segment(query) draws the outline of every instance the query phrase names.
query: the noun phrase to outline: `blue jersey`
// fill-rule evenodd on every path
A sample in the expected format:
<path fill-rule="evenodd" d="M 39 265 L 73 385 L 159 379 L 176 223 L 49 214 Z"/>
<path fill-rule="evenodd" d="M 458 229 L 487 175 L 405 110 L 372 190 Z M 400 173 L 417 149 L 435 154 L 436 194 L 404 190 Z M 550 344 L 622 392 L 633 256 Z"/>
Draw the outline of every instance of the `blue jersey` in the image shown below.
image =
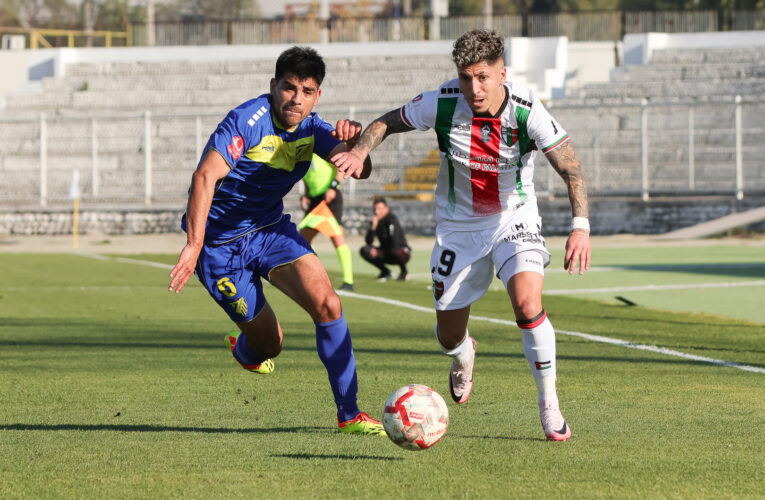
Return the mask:
<path fill-rule="evenodd" d="M 221 244 L 278 221 L 283 214 L 283 198 L 295 184 L 305 176 L 314 153 L 323 158 L 328 158 L 330 153 L 340 142 L 331 135 L 333 127 L 313 112 L 292 130 L 284 130 L 275 120 L 271 112 L 270 94 L 264 94 L 241 105 L 230 111 L 211 136 L 205 148 L 205 155 L 211 148 L 221 154 L 232 170 L 217 183 L 207 222 L 205 242 L 209 244 Z M 186 231 L 186 216 L 181 225 Z"/>

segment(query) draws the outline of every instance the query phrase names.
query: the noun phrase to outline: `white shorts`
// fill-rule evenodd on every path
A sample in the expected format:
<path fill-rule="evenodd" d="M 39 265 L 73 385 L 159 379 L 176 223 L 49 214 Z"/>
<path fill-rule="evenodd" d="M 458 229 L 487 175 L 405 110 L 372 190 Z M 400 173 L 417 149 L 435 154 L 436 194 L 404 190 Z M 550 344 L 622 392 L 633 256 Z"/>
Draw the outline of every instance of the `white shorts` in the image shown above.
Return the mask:
<path fill-rule="evenodd" d="M 488 289 L 495 275 L 502 281 L 505 287 L 512 276 L 521 272 L 530 271 L 544 275 L 544 268 L 550 263 L 550 256 L 541 233 L 541 219 L 535 204 L 527 204 L 500 227 L 479 231 L 461 231 L 436 229 L 436 240 L 431 258 L 431 269 L 434 299 L 436 310 L 454 310 L 468 306 L 482 297 Z"/>

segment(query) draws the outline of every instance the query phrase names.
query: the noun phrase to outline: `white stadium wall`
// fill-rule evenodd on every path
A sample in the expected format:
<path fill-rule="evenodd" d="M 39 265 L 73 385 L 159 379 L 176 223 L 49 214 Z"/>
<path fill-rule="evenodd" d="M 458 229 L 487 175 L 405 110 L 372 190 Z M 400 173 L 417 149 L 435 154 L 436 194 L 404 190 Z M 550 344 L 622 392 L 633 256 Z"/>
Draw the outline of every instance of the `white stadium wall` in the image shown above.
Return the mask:
<path fill-rule="evenodd" d="M 676 49 L 685 48 L 689 49 L 708 48 L 756 47 L 765 46 L 765 31 L 732 31 L 730 32 L 689 33 L 659 33 L 627 34 L 624 39 L 624 64 L 647 64 L 651 62 L 653 51 L 661 49 Z"/>

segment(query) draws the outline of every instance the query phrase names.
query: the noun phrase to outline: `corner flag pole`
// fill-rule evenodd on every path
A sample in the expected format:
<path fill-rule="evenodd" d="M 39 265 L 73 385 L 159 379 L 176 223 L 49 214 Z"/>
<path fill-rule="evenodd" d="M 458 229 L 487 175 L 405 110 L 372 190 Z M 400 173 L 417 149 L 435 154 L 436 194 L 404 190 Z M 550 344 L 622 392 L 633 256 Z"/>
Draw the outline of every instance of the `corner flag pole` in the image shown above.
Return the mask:
<path fill-rule="evenodd" d="M 75 169 L 73 172 L 69 196 L 72 201 L 73 199 L 73 214 L 72 218 L 73 224 L 73 249 L 77 249 L 78 245 L 78 228 L 79 198 L 80 194 L 79 189 L 79 172 Z"/>

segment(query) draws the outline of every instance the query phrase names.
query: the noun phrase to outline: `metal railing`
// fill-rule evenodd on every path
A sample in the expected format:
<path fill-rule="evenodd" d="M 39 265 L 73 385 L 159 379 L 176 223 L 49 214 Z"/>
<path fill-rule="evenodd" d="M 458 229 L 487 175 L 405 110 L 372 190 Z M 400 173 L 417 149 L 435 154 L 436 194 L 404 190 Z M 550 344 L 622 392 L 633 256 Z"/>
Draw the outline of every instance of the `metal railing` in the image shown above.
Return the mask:
<path fill-rule="evenodd" d="M 591 196 L 628 196 L 645 200 L 659 195 L 727 195 L 741 199 L 748 192 L 765 192 L 765 101 L 736 98 L 734 102 L 642 103 L 638 105 L 585 106 L 554 102 L 549 105 L 551 113 L 568 130 L 586 175 Z M 213 130 L 223 114 L 155 114 L 148 111 L 141 114 L 81 118 L 41 115 L 35 120 L 0 119 L 0 130 L 5 139 L 0 146 L 0 206 L 58 206 L 67 204 L 75 169 L 80 173 L 82 204 L 183 205 L 191 176 L 209 134 Z M 381 192 L 392 195 L 413 192 L 405 179 L 406 168 L 418 165 L 437 145 L 432 132 L 413 132 L 388 138 L 373 154 L 375 169 L 371 180 L 350 183 L 349 201 L 364 201 Z M 551 167 L 537 167 L 534 180 L 538 195 L 552 198 L 566 196 L 566 187 Z M 330 121 L 346 116 L 367 124 L 388 109 L 363 108 L 321 109 L 322 115 Z"/>
<path fill-rule="evenodd" d="M 74 47 L 99 46 L 103 47 L 122 46 L 131 46 L 132 30 L 129 26 L 125 32 L 75 30 L 63 29 L 25 28 L 13 27 L 0 27 L 0 35 L 11 34 L 21 35 L 25 37 L 25 46 L 32 49 L 62 47 Z"/>
<path fill-rule="evenodd" d="M 353 42 L 446 39 L 454 39 L 466 31 L 475 28 L 492 27 L 507 36 L 541 37 L 546 36 L 566 36 L 572 41 L 619 41 L 626 34 L 653 32 L 702 32 L 736 30 L 765 30 L 765 10 L 729 11 L 704 10 L 691 11 L 627 12 L 623 11 L 512 15 L 495 16 L 488 18 L 481 16 L 459 16 L 439 18 L 435 30 L 432 25 L 433 19 L 418 17 L 384 18 L 334 18 L 327 21 L 301 18 L 194 22 L 163 22 L 150 25 L 132 25 L 132 40 L 135 45 L 147 45 L 150 38 L 146 29 L 154 29 L 154 45 L 276 44 L 283 43 L 321 43 L 325 33 L 329 42 Z"/>

